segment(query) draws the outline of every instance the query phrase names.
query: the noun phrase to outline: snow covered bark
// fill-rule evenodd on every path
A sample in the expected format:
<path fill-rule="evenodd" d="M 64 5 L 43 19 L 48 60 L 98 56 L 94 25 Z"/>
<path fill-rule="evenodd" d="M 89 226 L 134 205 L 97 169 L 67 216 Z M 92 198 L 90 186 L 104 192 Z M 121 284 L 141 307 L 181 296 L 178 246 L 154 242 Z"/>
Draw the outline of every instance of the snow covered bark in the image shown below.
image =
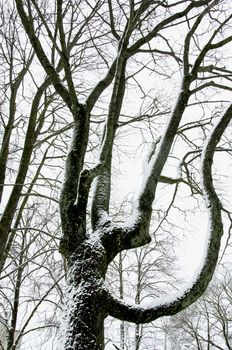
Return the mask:
<path fill-rule="evenodd" d="M 104 278 L 107 266 L 105 252 L 100 243 L 96 241 L 86 240 L 77 248 L 75 252 L 69 260 L 69 268 L 67 280 L 67 289 L 65 298 L 64 309 L 65 314 L 61 326 L 60 342 L 59 349 L 72 349 L 81 350 L 88 349 L 99 350 L 104 348 L 104 320 L 107 315 L 106 298 L 104 287 Z"/>

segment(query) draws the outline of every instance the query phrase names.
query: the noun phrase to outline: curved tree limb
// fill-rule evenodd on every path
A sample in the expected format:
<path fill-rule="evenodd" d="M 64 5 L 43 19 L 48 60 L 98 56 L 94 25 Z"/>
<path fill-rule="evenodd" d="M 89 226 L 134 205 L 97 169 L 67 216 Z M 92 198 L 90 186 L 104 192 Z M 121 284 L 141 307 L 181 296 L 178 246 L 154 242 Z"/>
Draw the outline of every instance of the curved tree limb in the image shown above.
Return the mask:
<path fill-rule="evenodd" d="M 198 77 L 194 74 L 190 74 L 189 70 L 190 66 L 185 57 L 184 70 L 184 76 L 182 82 L 181 91 L 166 130 L 157 148 L 156 152 L 152 156 L 149 162 L 148 170 L 144 176 L 144 183 L 139 196 L 137 205 L 133 211 L 130 222 L 127 227 L 112 227 L 110 232 L 109 222 L 107 222 L 108 229 L 104 229 L 105 231 L 103 239 L 105 245 L 107 246 L 109 240 L 113 240 L 115 249 L 112 256 L 122 250 L 139 247 L 150 241 L 149 233 L 149 229 L 152 211 L 152 206 L 155 196 L 157 185 L 161 178 L 162 180 L 161 174 L 164 166 L 167 159 L 184 112 L 188 104 L 189 99 L 192 94 L 190 87 L 191 83 Z M 218 3 L 218 0 L 210 2 L 209 6 L 200 14 L 186 37 L 183 56 L 189 56 L 189 51 L 190 41 L 194 33 L 204 16 L 208 13 L 210 9 Z M 201 62 L 208 50 L 202 50 L 196 60 L 198 63 L 198 57 Z M 197 2 L 197 6 L 202 2 Z M 217 33 L 218 29 L 214 32 Z"/>
<path fill-rule="evenodd" d="M 216 124 L 208 138 L 202 156 L 202 182 L 204 197 L 209 215 L 209 239 L 206 257 L 202 268 L 193 285 L 181 295 L 174 300 L 166 302 L 162 302 L 156 306 L 146 307 L 135 305 L 129 305 L 114 297 L 107 291 L 108 299 L 109 314 L 114 317 L 123 320 L 136 323 L 145 323 L 153 321 L 162 316 L 171 316 L 183 310 L 194 302 L 203 294 L 212 278 L 217 263 L 223 229 L 223 225 L 221 215 L 221 204 L 213 186 L 212 173 L 213 156 L 216 148 L 216 146 L 232 118 L 232 105 L 231 105 L 220 120 L 218 124 Z"/>

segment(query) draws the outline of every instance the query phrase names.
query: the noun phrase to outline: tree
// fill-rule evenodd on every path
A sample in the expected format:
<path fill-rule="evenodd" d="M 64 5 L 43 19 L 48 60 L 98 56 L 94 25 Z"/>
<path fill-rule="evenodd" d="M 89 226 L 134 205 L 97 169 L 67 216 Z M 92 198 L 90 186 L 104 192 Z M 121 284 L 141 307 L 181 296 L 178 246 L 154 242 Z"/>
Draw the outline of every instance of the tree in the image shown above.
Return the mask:
<path fill-rule="evenodd" d="M 45 79 L 41 81 L 33 87 L 29 79 L 32 74 L 34 62 L 34 52 L 25 36 L 22 28 L 19 23 L 19 20 L 16 9 L 8 4 L 1 2 L 1 15 L 3 24 L 1 27 L 1 58 L 2 74 L 3 78 L 1 82 L 1 122 L 2 140 L 0 156 L 1 177 L 0 180 L 0 202 L 2 205 L 0 223 L 0 234 L 1 238 L 0 251 L 0 271 L 2 271 L 4 265 L 17 229 L 20 227 L 22 215 L 27 205 L 30 195 L 35 195 L 33 191 L 38 182 L 38 179 L 41 175 L 42 169 L 51 153 L 54 149 L 54 139 L 57 135 L 57 131 L 54 131 L 54 121 L 49 121 L 49 115 L 54 114 L 59 106 L 53 105 L 52 113 L 49 110 L 51 102 L 55 100 L 55 95 L 50 93 L 49 88 L 49 81 Z M 38 155 L 38 146 L 45 146 L 42 156 Z M 25 81 L 30 84 L 30 93 L 24 90 Z M 45 130 L 46 126 L 49 133 L 45 139 L 41 138 L 46 134 Z M 7 191 L 8 187 L 12 187 L 12 191 Z M 52 140 L 49 144 L 45 141 Z M 9 183 L 9 178 L 14 184 Z M 22 100 L 24 101 L 23 107 Z"/>
<path fill-rule="evenodd" d="M 222 206 L 212 183 L 212 164 L 217 145 L 232 117 L 232 106 L 221 108 L 221 117 L 210 115 L 207 119 L 197 118 L 193 121 L 186 119 L 186 109 L 193 104 L 212 102 L 212 92 L 222 90 L 231 91 L 230 82 L 231 71 L 227 69 L 222 52 L 223 48 L 231 43 L 232 37 L 227 35 L 231 20 L 229 1 L 214 0 L 180 1 L 106 1 L 58 1 L 53 5 L 46 1 L 14 0 L 24 29 L 39 62 L 46 74 L 43 85 L 52 85 L 55 92 L 65 106 L 62 111 L 63 116 L 73 118 L 73 135 L 65 165 L 65 174 L 60 200 L 60 209 L 63 235 L 60 244 L 60 251 L 67 262 L 67 286 L 65 300 L 65 312 L 61 335 L 61 349 L 104 349 L 103 327 L 105 318 L 110 315 L 119 319 L 139 324 L 150 322 L 164 316 L 173 315 L 189 306 L 201 296 L 212 278 L 217 261 L 223 229 L 221 215 Z M 104 284 L 108 265 L 121 251 L 142 246 L 151 242 L 149 231 L 154 199 L 159 182 L 170 184 L 187 183 L 194 194 L 203 195 L 209 214 L 209 228 L 210 234 L 206 258 L 199 274 L 191 287 L 176 298 L 147 306 L 129 305 L 113 296 Z M 171 59 L 175 61 L 181 74 L 181 89 L 178 93 L 174 107 L 168 114 L 167 123 L 160 139 L 154 143 L 147 158 L 143 184 L 132 213 L 125 224 L 117 224 L 109 215 L 114 147 L 119 128 L 143 121 L 149 123 L 154 116 L 167 114 L 166 101 L 161 102 L 151 93 L 151 102 L 147 111 L 134 116 L 126 104 L 132 82 L 136 83 L 137 94 L 135 100 L 135 109 L 139 97 L 145 98 L 148 94 L 147 88 L 141 83 L 144 72 L 154 72 L 152 80 L 163 75 L 170 80 L 174 70 Z M 175 178 L 162 174 L 164 167 L 173 155 L 175 145 L 182 137 L 193 150 L 187 152 L 181 164 L 187 176 Z M 7 208 L 2 217 L 0 242 L 1 252 L 5 251 L 12 217 L 17 206 L 20 190 L 17 184 L 17 199 L 10 208 L 10 217 Z M 202 160 L 201 174 L 202 189 L 189 170 L 201 153 Z M 195 139 L 189 140 L 188 131 L 192 129 L 201 131 L 200 146 Z M 207 139 L 203 136 L 213 121 L 215 122 Z M 96 145 L 99 132 L 101 137 L 100 146 Z M 91 219 L 91 230 L 88 224 L 89 210 Z M 210 98 L 204 96 L 206 90 L 210 93 Z M 89 156 L 88 150 L 93 150 L 93 157 Z M 90 209 L 88 205 L 90 198 L 92 203 Z M 96 159 L 96 146 L 99 155 Z M 220 96 L 215 103 L 221 102 Z M 190 153 L 193 157 L 187 161 Z M 176 34 L 179 29 L 182 35 Z M 89 75 L 88 71 L 96 74 Z"/>
<path fill-rule="evenodd" d="M 1 299 L 0 306 L 1 322 L 6 340 L 1 349 L 15 349 L 22 340 L 22 337 L 26 338 L 36 330 L 45 330 L 44 339 L 49 330 L 57 328 L 55 316 L 52 323 L 49 319 L 59 307 L 62 296 L 60 290 L 61 278 L 65 273 L 63 263 L 56 255 L 59 239 L 58 204 L 59 178 L 59 164 L 56 164 L 56 172 L 53 168 L 57 159 L 62 159 L 63 154 L 59 149 L 59 132 L 63 129 L 62 138 L 70 125 L 61 128 L 58 118 L 54 122 L 54 116 L 61 105 L 49 88 L 49 84 L 43 78 L 39 81 L 32 78 L 35 67 L 35 56 L 29 42 L 25 36 L 15 6 L 8 2 L 0 1 L 1 27 L 0 32 L 1 100 L 0 123 L 1 139 L 0 162 L 0 204 L 1 208 L 0 221 L 1 252 L 0 257 L 0 291 Z M 38 312 L 45 304 L 50 306 L 48 314 L 38 320 Z M 47 173 L 52 170 L 52 176 L 43 176 Z M 50 300 L 52 296 L 57 301 L 52 304 Z M 48 211 L 45 218 L 43 211 Z M 24 88 L 30 86 L 29 90 Z"/>
<path fill-rule="evenodd" d="M 1 288 L 0 292 L 1 298 L 0 311 L 1 309 L 1 321 L 4 325 L 5 336 L 7 343 L 3 348 L 4 350 L 17 349 L 19 344 L 23 347 L 25 342 L 29 348 L 31 344 L 35 347 L 41 348 L 41 344 L 54 336 L 58 327 L 58 322 L 57 318 L 58 312 L 61 308 L 63 276 L 64 276 L 64 267 L 56 253 L 56 237 L 55 226 L 53 230 L 53 235 L 48 236 L 46 230 L 46 222 L 43 227 L 39 221 L 39 229 L 36 230 L 36 225 L 33 216 L 26 218 L 25 213 L 22 221 L 26 221 L 22 227 L 17 230 L 14 241 L 11 248 L 4 271 L 0 278 Z M 34 336 L 37 331 L 38 342 L 35 343 Z M 47 309 L 46 315 L 42 310 Z"/>

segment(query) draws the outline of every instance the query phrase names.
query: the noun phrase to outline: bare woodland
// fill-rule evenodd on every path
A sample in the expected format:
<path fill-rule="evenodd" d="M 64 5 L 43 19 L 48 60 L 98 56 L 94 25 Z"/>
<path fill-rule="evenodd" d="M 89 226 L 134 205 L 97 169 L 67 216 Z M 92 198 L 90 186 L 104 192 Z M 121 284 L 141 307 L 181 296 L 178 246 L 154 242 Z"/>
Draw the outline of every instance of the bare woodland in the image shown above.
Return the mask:
<path fill-rule="evenodd" d="M 167 337 L 171 342 L 170 349 L 174 349 L 176 333 L 190 349 L 208 349 L 210 345 L 220 349 L 217 335 L 210 333 L 215 325 L 221 324 L 226 349 L 232 347 L 230 336 L 229 315 L 224 309 L 231 299 L 231 285 L 220 280 L 216 286 L 222 286 L 226 301 L 222 306 L 215 287 L 202 296 L 212 279 L 219 259 L 223 260 L 230 248 L 231 214 L 230 197 L 226 190 L 226 173 L 231 163 L 231 120 L 232 116 L 231 93 L 232 6 L 229 0 L 165 1 L 132 1 L 110 0 L 106 1 L 40 0 L 0 1 L 0 62 L 1 78 L 0 107 L 1 139 L 0 162 L 0 268 L 0 321 L 7 333 L 6 342 L 1 342 L 0 347 L 5 350 L 26 348 L 28 336 L 36 334 L 38 341 L 32 348 L 44 349 L 50 338 L 50 347 L 62 350 L 143 349 L 161 349 L 160 342 L 154 343 L 159 330 L 165 335 L 162 347 L 168 349 Z M 205 256 L 199 264 L 199 272 L 188 286 L 180 279 L 175 266 L 175 244 L 190 227 L 189 220 L 202 220 L 202 215 L 208 218 L 208 228 L 202 225 L 202 229 L 208 230 L 207 244 L 199 233 L 199 245 L 206 245 Z M 123 177 L 136 160 L 143 164 L 138 172 L 135 167 L 126 182 Z M 127 192 L 135 176 L 140 184 L 132 193 Z M 207 303 L 213 293 L 217 294 L 218 304 Z M 133 327 L 133 339 L 126 339 L 128 327 Z M 194 317 L 203 318 L 203 331 Z M 196 316 L 195 307 L 203 303 L 200 312 Z M 173 318 L 162 323 L 163 317 L 177 315 Z M 119 333 L 118 341 L 114 340 L 114 329 Z M 200 298 L 200 304 L 190 306 Z M 151 303 L 143 303 L 148 297 Z"/>

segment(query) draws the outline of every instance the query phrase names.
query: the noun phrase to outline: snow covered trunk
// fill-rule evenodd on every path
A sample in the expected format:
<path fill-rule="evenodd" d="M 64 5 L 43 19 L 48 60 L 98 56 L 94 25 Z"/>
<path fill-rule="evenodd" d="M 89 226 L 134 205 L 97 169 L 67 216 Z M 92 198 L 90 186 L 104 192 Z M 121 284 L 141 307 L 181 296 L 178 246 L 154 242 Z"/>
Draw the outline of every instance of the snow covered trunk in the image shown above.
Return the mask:
<path fill-rule="evenodd" d="M 103 247 L 99 243 L 91 244 L 87 239 L 76 251 L 70 258 L 69 263 L 69 268 L 67 280 L 67 287 L 64 305 L 64 319 L 61 325 L 61 329 L 59 350 L 100 350 L 104 349 L 104 320 L 107 315 L 104 286 L 104 277 L 106 270 L 106 261 Z"/>

